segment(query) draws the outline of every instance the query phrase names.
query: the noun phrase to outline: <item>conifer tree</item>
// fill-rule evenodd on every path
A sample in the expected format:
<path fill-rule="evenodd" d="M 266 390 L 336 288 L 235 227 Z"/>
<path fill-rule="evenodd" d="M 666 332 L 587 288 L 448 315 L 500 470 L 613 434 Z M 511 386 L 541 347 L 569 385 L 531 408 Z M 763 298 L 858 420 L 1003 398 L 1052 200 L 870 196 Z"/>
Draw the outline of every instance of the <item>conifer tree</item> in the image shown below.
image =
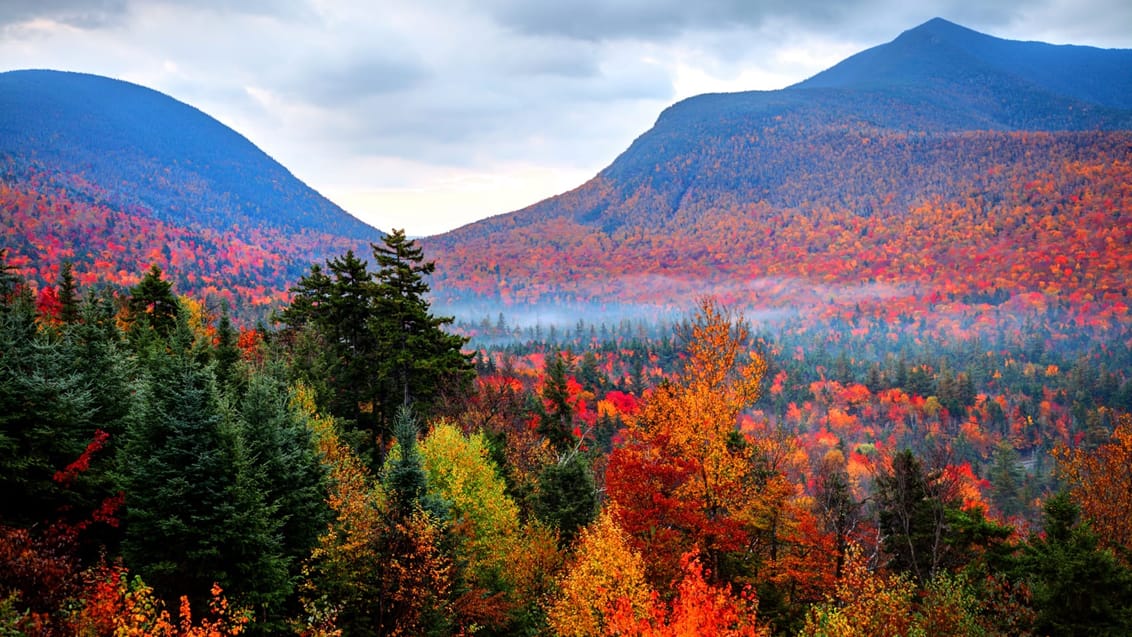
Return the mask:
<path fill-rule="evenodd" d="M 219 583 L 232 596 L 266 614 L 279 602 L 279 586 L 286 573 L 280 569 L 280 548 L 273 507 L 263 499 L 249 472 L 252 463 L 238 429 L 226 421 L 214 379 L 196 345 L 184 311 L 177 315 L 167 346 L 152 342 L 143 354 L 145 375 L 138 408 L 132 416 L 120 462 L 126 496 L 126 525 L 123 551 L 126 563 L 170 603 L 182 594 L 202 604 L 213 583 Z"/>
<path fill-rule="evenodd" d="M 1081 517 L 1079 506 L 1064 491 L 1050 498 L 1044 506 L 1044 536 L 1035 535 L 1024 548 L 1018 571 L 1030 586 L 1038 616 L 1035 628 L 1035 634 L 1059 636 L 1132 634 L 1132 572 L 1115 558 L 1111 551 L 1101 549 L 1096 535 Z"/>
<path fill-rule="evenodd" d="M 57 287 L 57 291 L 60 304 L 60 319 L 68 325 L 79 321 L 79 301 L 73 271 L 73 265 L 71 261 L 67 260 L 62 263 Z"/>
<path fill-rule="evenodd" d="M 384 243 L 371 245 L 377 269 L 375 275 L 376 311 L 371 318 L 371 326 L 378 341 L 381 354 L 381 375 L 385 380 L 381 404 L 387 419 L 391 420 L 398 406 L 411 404 L 423 414 L 428 414 L 443 391 L 466 391 L 474 374 L 469 356 L 460 351 L 467 339 L 443 331 L 443 326 L 453 323 L 453 317 L 436 317 L 431 314 L 427 297 L 429 287 L 424 277 L 435 271 L 435 262 L 424 261 L 423 251 L 399 229 L 382 238 Z"/>
<path fill-rule="evenodd" d="M 0 455 L 0 518 L 8 523 L 36 524 L 54 519 L 61 507 L 76 504 L 74 491 L 63 488 L 52 479 L 54 473 L 79 457 L 91 439 L 95 428 L 91 421 L 92 391 L 82 373 L 72 367 L 67 351 L 55 332 L 37 329 L 35 306 L 30 294 L 17 278 L 14 293 L 0 301 Z"/>
<path fill-rule="evenodd" d="M 128 305 L 132 330 L 151 331 L 161 338 L 167 338 L 176 325 L 178 306 L 177 298 L 173 293 L 171 283 L 163 279 L 163 273 L 160 267 L 153 265 L 139 283 L 130 290 Z"/>

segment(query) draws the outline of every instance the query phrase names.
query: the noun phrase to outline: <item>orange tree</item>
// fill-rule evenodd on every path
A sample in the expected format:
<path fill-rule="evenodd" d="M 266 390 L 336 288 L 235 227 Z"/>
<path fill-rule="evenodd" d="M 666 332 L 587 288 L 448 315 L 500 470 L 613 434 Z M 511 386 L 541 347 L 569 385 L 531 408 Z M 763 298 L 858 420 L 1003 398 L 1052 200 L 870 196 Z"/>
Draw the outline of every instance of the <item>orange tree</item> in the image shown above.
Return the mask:
<path fill-rule="evenodd" d="M 1132 565 L 1132 474 L 1128 469 L 1132 464 L 1132 415 L 1124 414 L 1118 417 L 1117 424 L 1108 441 L 1093 450 L 1058 448 L 1054 450 L 1059 475 L 1066 483 L 1073 500 L 1077 502 L 1104 546 L 1111 549 L 1127 564 Z"/>
<path fill-rule="evenodd" d="M 757 510 L 769 506 L 764 497 L 767 475 L 760 471 L 755 446 L 737 431 L 739 414 L 758 399 L 767 362 L 750 348 L 750 333 L 741 316 L 733 316 L 709 298 L 701 301 L 696 315 L 684 325 L 686 345 L 683 369 L 677 378 L 654 389 L 646 398 L 639 412 L 628 420 L 624 442 L 610 454 L 605 484 L 609 498 L 617 503 L 618 522 L 632 538 L 634 546 L 649 558 L 649 580 L 659 588 L 679 579 L 680 557 L 698 546 L 706 567 L 721 580 L 729 575 L 719 569 L 726 557 L 748 553 L 755 525 L 750 521 L 766 518 Z"/>

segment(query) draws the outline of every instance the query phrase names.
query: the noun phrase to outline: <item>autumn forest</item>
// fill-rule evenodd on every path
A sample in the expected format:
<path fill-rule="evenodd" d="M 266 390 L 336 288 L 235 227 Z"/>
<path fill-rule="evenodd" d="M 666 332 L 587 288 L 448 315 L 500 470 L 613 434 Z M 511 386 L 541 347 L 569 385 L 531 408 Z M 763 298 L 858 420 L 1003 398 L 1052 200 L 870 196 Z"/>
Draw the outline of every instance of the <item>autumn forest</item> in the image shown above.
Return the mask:
<path fill-rule="evenodd" d="M 568 193 L 431 238 L 371 229 L 310 189 L 232 130 L 165 95 L 106 78 L 42 71 L 0 73 L 0 543 L 0 635 L 262 635 L 859 636 L 1126 635 L 1132 632 L 1132 106 L 1120 83 L 1090 82 L 1081 68 L 1129 68 L 1128 52 L 1005 42 L 936 19 L 792 88 L 694 97 L 672 106 L 606 170 Z"/>

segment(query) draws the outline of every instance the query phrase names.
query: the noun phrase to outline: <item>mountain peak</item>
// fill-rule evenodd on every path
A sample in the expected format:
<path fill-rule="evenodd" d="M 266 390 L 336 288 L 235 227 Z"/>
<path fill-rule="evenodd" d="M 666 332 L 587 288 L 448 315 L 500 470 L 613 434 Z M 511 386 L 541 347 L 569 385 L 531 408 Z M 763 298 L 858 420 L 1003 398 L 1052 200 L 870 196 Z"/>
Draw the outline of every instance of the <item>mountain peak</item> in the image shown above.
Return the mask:
<path fill-rule="evenodd" d="M 929 101 L 937 101 L 939 93 L 955 89 L 1011 96 L 1013 101 L 1025 101 L 1022 96 L 1030 95 L 1029 101 L 1070 100 L 1107 108 L 1132 109 L 1132 50 L 1058 45 L 1000 39 L 939 18 L 933 18 L 886 43 L 861 52 L 790 88 L 814 89 L 890 90 L 896 88 L 918 88 Z"/>

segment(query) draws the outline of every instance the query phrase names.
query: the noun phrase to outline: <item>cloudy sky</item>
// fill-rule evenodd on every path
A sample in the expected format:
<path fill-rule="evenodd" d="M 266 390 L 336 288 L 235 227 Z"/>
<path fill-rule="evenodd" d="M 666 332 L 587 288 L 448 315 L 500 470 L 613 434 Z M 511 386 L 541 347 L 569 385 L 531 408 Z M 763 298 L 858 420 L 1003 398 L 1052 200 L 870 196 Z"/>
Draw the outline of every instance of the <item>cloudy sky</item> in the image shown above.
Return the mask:
<path fill-rule="evenodd" d="M 781 88 L 804 79 L 858 51 L 882 43 L 935 16 L 1004 38 L 1132 49 L 1132 2 L 1125 0 L 759 0 L 0 0 L 0 69 L 47 68 L 95 73 L 143 84 L 191 104 L 239 131 L 302 179 L 353 214 L 382 229 L 404 228 L 412 235 L 435 234 L 493 214 L 507 212 L 577 186 L 610 163 L 674 101 L 703 92 Z"/>

